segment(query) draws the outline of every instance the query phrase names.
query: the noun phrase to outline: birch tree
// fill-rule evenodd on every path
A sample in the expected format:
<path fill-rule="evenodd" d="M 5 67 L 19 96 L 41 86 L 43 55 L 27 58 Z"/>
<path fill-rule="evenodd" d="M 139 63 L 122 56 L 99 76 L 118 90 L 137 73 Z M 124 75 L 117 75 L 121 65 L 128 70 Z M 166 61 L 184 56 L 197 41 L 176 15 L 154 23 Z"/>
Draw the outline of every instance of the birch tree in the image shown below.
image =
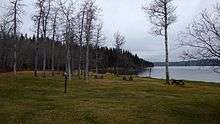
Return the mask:
<path fill-rule="evenodd" d="M 103 26 L 103 25 L 104 24 L 100 23 L 96 26 L 95 33 L 95 55 L 96 53 L 95 58 L 96 73 L 97 75 L 99 72 L 99 62 L 100 64 L 99 59 L 99 49 L 103 44 L 103 40 L 104 42 L 105 38 L 102 32 Z"/>
<path fill-rule="evenodd" d="M 34 62 L 34 76 L 37 76 L 38 66 L 38 61 L 39 45 L 39 41 L 41 30 L 41 26 L 42 20 L 41 22 L 43 15 L 43 8 L 45 0 L 37 0 L 37 2 L 35 3 L 36 13 L 32 18 L 36 27 L 36 36 L 35 47 Z"/>
<path fill-rule="evenodd" d="M 54 72 L 55 68 L 54 69 L 55 63 L 54 65 L 55 61 L 55 50 L 54 52 L 55 46 L 55 42 L 57 35 L 58 22 L 59 10 L 60 12 L 59 8 L 55 8 L 57 7 L 53 8 L 52 17 L 51 16 L 52 30 L 52 46 L 51 55 L 52 53 L 51 58 L 51 66 L 52 76 L 54 76 Z"/>
<path fill-rule="evenodd" d="M 43 41 L 46 42 L 47 42 L 47 38 L 48 26 L 49 18 L 50 20 L 51 5 L 52 0 L 45 0 L 43 5 L 42 16 L 42 25 L 43 37 Z M 46 69 L 46 58 L 47 60 L 46 52 L 46 48 L 47 47 L 43 46 L 43 74 L 45 78 L 46 75 L 46 71 L 45 73 Z"/>
<path fill-rule="evenodd" d="M 152 29 L 153 33 L 156 35 L 162 36 L 164 37 L 165 49 L 165 54 L 166 72 L 166 83 L 169 84 L 169 61 L 168 44 L 168 27 L 174 22 L 175 22 L 177 17 L 176 17 L 175 13 L 176 7 L 173 5 L 172 4 L 173 0 L 153 0 L 147 7 L 143 7 L 143 8 L 148 15 L 151 23 L 154 25 Z"/>
<path fill-rule="evenodd" d="M 21 18 L 21 17 L 24 12 L 23 8 L 24 4 L 23 5 L 23 0 L 9 0 L 9 6 L 7 7 L 8 11 L 6 15 L 7 16 L 7 20 L 10 25 L 12 30 L 13 30 L 12 32 L 14 39 L 14 48 L 13 52 L 14 51 L 13 55 L 14 55 L 13 69 L 15 76 L 17 72 L 17 41 L 16 43 L 17 39 L 18 33 L 17 34 L 19 26 L 22 23 Z"/>
<path fill-rule="evenodd" d="M 89 50 L 92 38 L 94 25 L 94 22 L 96 18 L 97 7 L 95 6 L 95 2 L 91 0 L 86 1 L 88 2 L 87 4 L 86 11 L 86 15 L 85 20 L 86 18 L 85 32 L 86 48 L 86 63 L 85 72 L 86 80 L 90 79 L 89 78 L 89 61 L 90 63 L 89 58 Z"/>
<path fill-rule="evenodd" d="M 79 34 L 79 51 L 78 66 L 78 73 L 79 79 L 82 74 L 82 55 L 83 39 L 84 29 L 85 23 L 84 25 L 85 21 L 85 16 L 86 6 L 87 5 L 83 4 L 81 9 L 77 17 L 78 23 L 77 22 Z"/>
<path fill-rule="evenodd" d="M 72 1 L 70 1 L 70 3 L 65 2 L 67 1 L 63 2 L 60 0 L 59 3 L 61 10 L 62 13 L 64 17 L 65 29 L 64 38 L 65 36 L 66 51 L 67 49 L 66 56 L 67 61 L 66 66 L 66 70 L 68 73 L 68 77 L 70 81 L 71 79 L 71 60 L 70 49 L 71 33 L 70 35 L 71 29 L 71 22 L 73 18 L 73 12 L 74 2 Z"/>

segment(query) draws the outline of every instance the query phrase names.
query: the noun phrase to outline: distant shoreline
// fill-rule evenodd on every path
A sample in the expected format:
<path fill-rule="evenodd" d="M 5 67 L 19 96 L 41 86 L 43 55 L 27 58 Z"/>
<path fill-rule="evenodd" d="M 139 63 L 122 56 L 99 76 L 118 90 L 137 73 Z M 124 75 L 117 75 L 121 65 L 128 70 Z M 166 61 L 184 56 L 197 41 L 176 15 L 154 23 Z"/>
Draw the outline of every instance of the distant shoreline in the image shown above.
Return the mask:
<path fill-rule="evenodd" d="M 216 67 L 220 66 L 220 65 L 215 66 L 205 65 L 186 65 L 188 66 L 180 65 L 169 65 L 169 67 L 193 67 L 191 66 L 198 67 Z M 156 65 L 153 67 L 165 67 L 165 65 Z"/>
<path fill-rule="evenodd" d="M 185 61 L 173 62 L 169 62 L 169 66 L 220 66 L 220 60 L 215 59 L 211 59 L 209 60 L 197 60 Z M 167 64 L 164 62 L 154 62 L 154 66 L 164 66 Z"/>

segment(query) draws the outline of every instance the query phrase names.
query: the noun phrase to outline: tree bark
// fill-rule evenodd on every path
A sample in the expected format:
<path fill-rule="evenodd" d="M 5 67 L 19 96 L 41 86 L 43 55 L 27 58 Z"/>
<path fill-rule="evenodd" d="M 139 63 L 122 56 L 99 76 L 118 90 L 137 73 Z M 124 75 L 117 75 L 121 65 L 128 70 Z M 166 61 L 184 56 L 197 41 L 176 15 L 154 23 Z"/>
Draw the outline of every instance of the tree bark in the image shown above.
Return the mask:
<path fill-rule="evenodd" d="M 89 41 L 87 41 L 86 55 L 86 67 L 85 71 L 86 75 L 86 80 L 90 79 L 89 78 Z"/>
<path fill-rule="evenodd" d="M 14 75 L 16 75 L 17 71 L 17 42 L 16 44 L 17 40 L 16 42 L 17 38 L 16 39 L 17 35 L 17 2 L 19 1 L 16 0 L 14 4 L 14 43 L 15 41 L 14 46 L 14 62 L 13 67 Z"/>
<path fill-rule="evenodd" d="M 55 46 L 55 42 L 54 38 L 55 39 L 53 34 L 52 46 L 52 50 L 51 61 L 51 66 L 52 76 L 54 76 L 54 69 L 55 71 L 54 66 L 54 50 Z"/>
<path fill-rule="evenodd" d="M 70 81 L 71 79 L 71 67 L 70 56 L 70 52 L 69 43 L 67 43 L 67 63 L 68 77 Z"/>
<path fill-rule="evenodd" d="M 165 56 L 166 70 L 166 83 L 169 84 L 169 60 L 168 47 L 168 39 L 167 32 L 167 28 L 165 28 Z"/>
<path fill-rule="evenodd" d="M 68 72 L 68 76 L 69 80 L 73 79 L 71 77 L 71 60 L 70 56 L 71 58 L 70 53 L 70 19 L 69 21 L 68 16 L 67 18 L 66 27 L 67 25 L 66 30 L 66 43 L 67 51 L 66 55 L 67 61 L 67 66 L 66 64 L 67 68 L 66 66 L 67 69 L 66 69 Z"/>
<path fill-rule="evenodd" d="M 96 48 L 96 74 L 100 73 L 99 72 L 98 65 L 98 48 Z"/>
<path fill-rule="evenodd" d="M 49 3 L 47 13 L 44 9 L 43 16 L 43 26 L 42 24 L 43 27 L 43 31 L 44 41 L 46 44 L 47 40 L 47 29 L 49 16 L 51 7 L 51 0 L 49 0 L 48 3 Z M 46 64 L 47 60 L 46 62 L 47 57 L 46 50 L 46 46 L 44 46 L 44 48 L 43 55 L 44 53 L 43 58 L 43 72 L 44 78 L 46 75 Z"/>
<path fill-rule="evenodd" d="M 34 76 L 37 77 L 38 65 L 38 43 L 36 43 L 35 54 L 35 56 L 34 59 L 35 57 L 34 62 L 35 60 L 34 65 Z M 38 42 L 37 40 L 36 42 Z"/>
<path fill-rule="evenodd" d="M 18 74 L 17 73 L 17 49 L 16 51 L 17 48 L 16 41 L 15 39 L 14 52 L 14 63 L 13 67 L 14 75 Z"/>
<path fill-rule="evenodd" d="M 78 69 L 78 73 L 79 79 L 82 74 L 82 44 L 83 36 L 84 22 L 85 11 L 83 10 L 82 18 L 81 23 L 80 35 L 80 39 L 79 46 L 80 44 L 79 51 L 79 62 Z"/>
<path fill-rule="evenodd" d="M 91 37 L 91 31 L 93 16 L 92 18 L 93 14 L 91 10 L 91 9 L 90 7 L 87 11 L 87 13 L 86 17 L 87 15 L 86 20 L 86 30 L 85 28 L 86 32 L 86 63 L 85 67 L 86 65 L 85 70 L 85 75 L 86 73 L 85 77 L 88 82 L 89 78 L 89 61 L 90 63 L 89 58 L 89 48 Z"/>
<path fill-rule="evenodd" d="M 170 84 L 169 81 L 169 58 L 168 43 L 168 35 L 167 28 L 168 30 L 168 25 L 167 18 L 168 20 L 167 15 L 168 15 L 167 10 L 167 4 L 165 1 L 164 5 L 165 9 L 164 7 L 165 13 L 164 17 L 165 15 L 164 20 L 165 18 L 165 25 L 164 29 L 165 33 L 165 56 L 166 70 L 166 83 L 169 84 Z"/>
<path fill-rule="evenodd" d="M 43 53 L 43 76 L 46 77 L 46 48 L 44 48 Z"/>
<path fill-rule="evenodd" d="M 35 60 L 33 61 L 35 61 L 34 66 L 34 76 L 37 77 L 38 65 L 38 54 L 39 40 L 40 30 L 41 20 L 42 12 L 42 8 L 40 8 L 39 17 L 37 17 L 37 22 L 38 20 L 37 25 L 37 36 L 35 50 L 35 58 L 34 56 Z"/>
<path fill-rule="evenodd" d="M 56 31 L 57 21 L 58 11 L 60 10 L 57 9 L 54 16 L 53 24 L 53 28 L 52 43 L 52 49 L 51 62 L 51 66 L 52 76 L 54 76 L 54 72 L 55 68 L 54 69 L 55 64 L 54 66 L 55 61 L 54 63 L 55 59 L 54 61 L 55 54 L 54 56 L 55 52 L 54 54 L 55 50 L 54 52 L 55 46 L 55 41 Z"/>

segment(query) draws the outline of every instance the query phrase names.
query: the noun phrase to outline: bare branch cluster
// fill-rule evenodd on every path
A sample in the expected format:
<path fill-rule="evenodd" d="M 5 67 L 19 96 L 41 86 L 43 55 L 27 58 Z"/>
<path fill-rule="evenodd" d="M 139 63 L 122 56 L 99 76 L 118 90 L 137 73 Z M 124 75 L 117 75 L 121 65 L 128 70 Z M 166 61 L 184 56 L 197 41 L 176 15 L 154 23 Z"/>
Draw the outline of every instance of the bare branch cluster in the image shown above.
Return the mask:
<path fill-rule="evenodd" d="M 115 48 L 118 50 L 121 50 L 121 48 L 125 43 L 125 38 L 119 31 L 115 33 L 114 36 L 114 38 L 115 42 L 114 40 L 115 44 Z"/>
<path fill-rule="evenodd" d="M 17 35 L 18 30 L 22 23 L 22 16 L 24 13 L 24 9 L 22 8 L 26 5 L 24 3 L 23 5 L 23 0 L 9 0 L 9 4 L 4 8 L 8 11 L 3 15 L 2 19 L 2 23 L 5 23 L 1 25 L 3 26 L 6 25 L 7 27 L 7 32 L 14 35 L 16 34 Z M 6 30 L 6 27 L 5 28 Z"/>
<path fill-rule="evenodd" d="M 187 27 L 185 32 L 181 32 L 179 36 L 180 36 L 180 45 L 185 47 L 186 50 L 184 52 L 182 56 L 185 59 L 220 59 L 220 12 L 220 8 L 218 3 L 211 11 L 203 10 L 200 14 L 199 18 L 193 21 L 194 22 Z"/>
<path fill-rule="evenodd" d="M 176 9 L 176 7 L 172 5 L 173 0 L 155 0 L 147 6 L 142 8 L 146 11 L 145 12 L 149 15 L 150 22 L 155 26 L 152 27 L 152 31 L 151 33 L 158 35 L 165 35 L 164 27 L 168 27 L 170 25 L 174 22 L 175 22 L 177 18 L 175 14 L 174 13 Z"/>

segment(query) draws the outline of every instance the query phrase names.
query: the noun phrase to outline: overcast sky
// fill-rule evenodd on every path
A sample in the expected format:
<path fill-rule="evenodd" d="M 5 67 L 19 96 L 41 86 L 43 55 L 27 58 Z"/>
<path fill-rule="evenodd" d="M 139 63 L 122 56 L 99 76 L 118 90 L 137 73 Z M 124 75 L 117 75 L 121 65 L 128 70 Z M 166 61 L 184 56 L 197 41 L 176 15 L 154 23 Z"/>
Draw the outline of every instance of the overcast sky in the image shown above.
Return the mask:
<path fill-rule="evenodd" d="M 157 37 L 153 36 L 149 33 L 152 25 L 148 21 L 147 15 L 142 11 L 142 6 L 151 0 L 97 0 L 97 4 L 102 8 L 102 17 L 104 24 L 104 31 L 108 41 L 107 46 L 113 46 L 113 39 L 112 39 L 114 32 L 119 31 L 126 37 L 126 44 L 123 49 L 127 49 L 133 53 L 137 54 L 141 57 L 147 60 L 154 61 L 164 61 L 164 43 L 162 37 Z M 203 9 L 212 7 L 215 3 L 220 2 L 220 0 L 175 0 L 174 4 L 178 7 L 176 13 L 178 17 L 177 22 L 172 25 L 169 30 L 170 32 L 169 38 L 170 56 L 170 61 L 177 61 L 181 60 L 179 57 L 182 51 L 176 47 L 178 43 L 176 39 L 177 33 L 184 30 L 185 28 Z M 26 11 L 25 18 L 23 22 L 22 32 L 27 32 L 31 35 L 31 25 L 32 27 L 31 15 L 33 15 L 33 0 L 24 0 L 26 3 Z M 0 0 L 3 7 L 5 1 L 9 1 L 7 0 Z"/>

